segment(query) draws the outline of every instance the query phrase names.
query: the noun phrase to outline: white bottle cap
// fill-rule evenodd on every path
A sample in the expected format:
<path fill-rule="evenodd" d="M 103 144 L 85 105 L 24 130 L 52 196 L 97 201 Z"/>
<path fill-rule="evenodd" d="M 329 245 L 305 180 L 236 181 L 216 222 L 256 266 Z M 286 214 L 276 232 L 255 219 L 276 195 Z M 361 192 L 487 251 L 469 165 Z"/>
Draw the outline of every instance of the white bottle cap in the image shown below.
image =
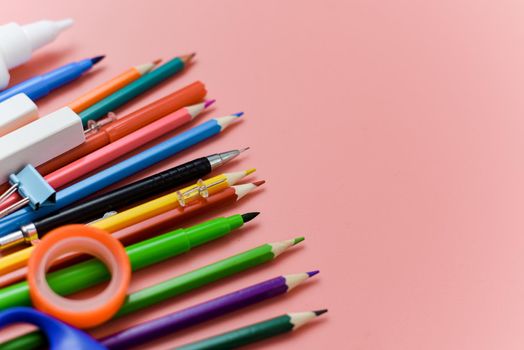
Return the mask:
<path fill-rule="evenodd" d="M 85 138 L 81 120 L 78 115 L 68 107 L 64 107 L 48 115 L 30 123 L 4 136 L 0 137 L 0 183 L 6 182 L 9 175 L 18 172 L 26 165 L 30 164 L 36 167 L 61 154 L 83 143 Z"/>
<path fill-rule="evenodd" d="M 29 60 L 33 51 L 52 41 L 64 30 L 73 24 L 73 20 L 69 19 L 58 21 L 43 20 L 22 26 L 16 23 L 10 23 L 0 27 L 0 90 L 8 86 L 9 76 L 8 70 L 17 66 Z"/>
<path fill-rule="evenodd" d="M 21 93 L 14 96 L 1 102 L 0 103 L 0 136 L 5 135 L 31 122 L 35 121 L 38 117 L 38 110 L 36 104 L 26 95 Z"/>

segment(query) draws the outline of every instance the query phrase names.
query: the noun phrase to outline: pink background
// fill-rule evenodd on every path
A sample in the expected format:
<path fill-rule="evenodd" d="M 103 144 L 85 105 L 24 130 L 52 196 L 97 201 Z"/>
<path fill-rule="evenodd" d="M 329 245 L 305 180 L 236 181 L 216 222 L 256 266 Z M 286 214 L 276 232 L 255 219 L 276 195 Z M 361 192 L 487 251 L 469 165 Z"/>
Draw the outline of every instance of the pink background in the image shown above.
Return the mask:
<path fill-rule="evenodd" d="M 16 82 L 76 59 L 107 53 L 107 59 L 90 75 L 38 103 L 47 113 L 129 66 L 160 57 L 166 58 L 196 50 L 198 62 L 187 72 L 129 105 L 118 113 L 134 109 L 198 78 L 208 84 L 209 96 L 219 100 L 214 111 L 201 119 L 244 110 L 245 120 L 226 134 L 156 167 L 155 171 L 195 157 L 236 147 L 251 146 L 252 150 L 226 170 L 257 166 L 256 178 L 268 180 L 266 187 L 236 207 L 220 211 L 220 215 L 258 210 L 263 214 L 245 231 L 134 275 L 133 291 L 259 244 L 304 234 L 307 242 L 275 262 L 115 322 L 95 333 L 102 335 L 277 275 L 320 268 L 321 276 L 288 295 L 151 344 L 160 350 L 286 312 L 328 307 L 331 313 L 299 332 L 251 347 L 318 349 L 325 344 L 340 349 L 521 349 L 524 342 L 524 279 L 521 272 L 524 264 L 524 185 L 524 99 L 524 5 L 519 1 L 440 0 L 436 1 L 239 1 L 45 1 L 3 1 L 0 23 L 11 21 L 27 22 L 41 18 L 74 17 L 77 21 L 73 28 L 13 73 Z"/>

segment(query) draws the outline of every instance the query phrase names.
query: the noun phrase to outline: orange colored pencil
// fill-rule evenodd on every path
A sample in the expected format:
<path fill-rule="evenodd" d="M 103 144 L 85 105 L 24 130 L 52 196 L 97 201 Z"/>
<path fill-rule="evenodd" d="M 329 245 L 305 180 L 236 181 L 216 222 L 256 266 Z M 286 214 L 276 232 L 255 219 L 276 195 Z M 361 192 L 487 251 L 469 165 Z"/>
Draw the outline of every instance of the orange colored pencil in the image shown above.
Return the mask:
<path fill-rule="evenodd" d="M 74 112 L 79 113 L 96 103 L 139 78 L 152 70 L 161 60 L 157 60 L 155 61 L 135 66 L 125 71 L 119 75 L 107 81 L 90 91 L 74 100 L 68 105 Z"/>

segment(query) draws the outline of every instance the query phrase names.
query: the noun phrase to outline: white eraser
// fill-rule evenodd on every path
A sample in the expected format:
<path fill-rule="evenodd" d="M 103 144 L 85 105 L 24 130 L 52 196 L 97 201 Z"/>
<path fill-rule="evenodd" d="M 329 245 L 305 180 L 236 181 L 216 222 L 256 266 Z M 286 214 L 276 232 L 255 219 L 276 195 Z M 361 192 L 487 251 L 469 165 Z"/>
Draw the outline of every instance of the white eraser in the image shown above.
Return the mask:
<path fill-rule="evenodd" d="M 85 141 L 84 133 L 80 117 L 68 107 L 65 107 L 28 124 L 0 138 L 0 183 L 6 182 L 10 174 L 20 171 L 25 165 L 30 164 L 36 167 L 61 154 L 81 144 Z"/>
<path fill-rule="evenodd" d="M 0 136 L 5 135 L 29 123 L 38 119 L 38 110 L 36 105 L 26 94 L 18 94 L 0 102 Z"/>

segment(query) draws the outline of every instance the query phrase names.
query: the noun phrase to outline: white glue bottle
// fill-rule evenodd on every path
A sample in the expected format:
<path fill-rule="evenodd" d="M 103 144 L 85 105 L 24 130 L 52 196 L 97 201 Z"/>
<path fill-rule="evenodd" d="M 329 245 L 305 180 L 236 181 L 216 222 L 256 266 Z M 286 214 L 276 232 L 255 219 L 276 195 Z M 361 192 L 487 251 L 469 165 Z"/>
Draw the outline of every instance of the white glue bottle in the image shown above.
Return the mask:
<path fill-rule="evenodd" d="M 0 26 L 0 90 L 6 88 L 10 80 L 9 70 L 24 63 L 29 60 L 33 51 L 51 42 L 64 30 L 73 24 L 73 19 L 65 19 L 58 21 L 43 20 L 24 25 L 20 25 L 16 23 L 10 23 Z"/>

